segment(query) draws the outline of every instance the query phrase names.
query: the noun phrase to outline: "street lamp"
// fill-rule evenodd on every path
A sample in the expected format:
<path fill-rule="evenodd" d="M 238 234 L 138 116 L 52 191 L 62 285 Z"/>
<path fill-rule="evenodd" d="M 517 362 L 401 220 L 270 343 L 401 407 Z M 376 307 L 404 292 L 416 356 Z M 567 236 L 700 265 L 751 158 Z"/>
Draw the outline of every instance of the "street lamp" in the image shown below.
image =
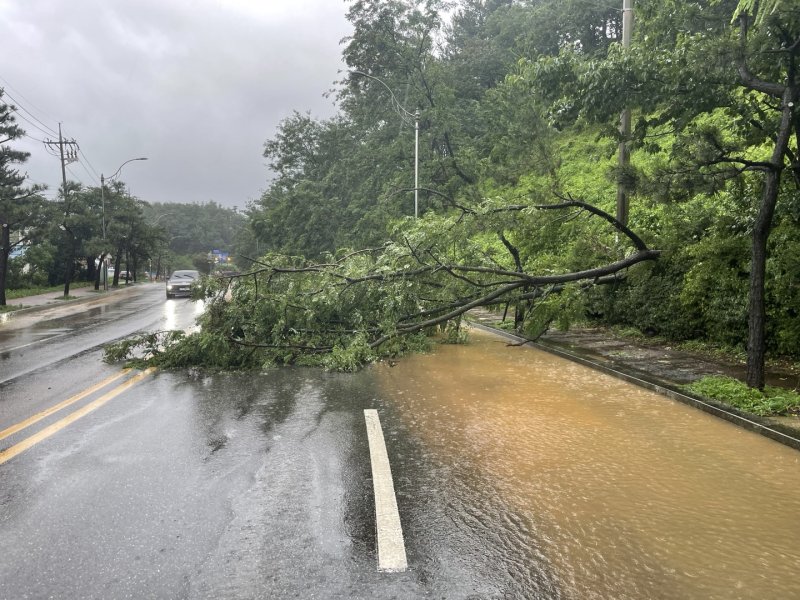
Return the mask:
<path fill-rule="evenodd" d="M 102 234 L 104 243 L 106 239 L 105 201 L 104 196 L 105 177 L 102 172 L 100 177 L 101 183 L 101 199 L 102 221 Z M 104 248 L 101 258 L 103 270 L 104 290 L 108 289 L 107 261 Z M 113 180 L 121 171 L 124 166 L 130 162 L 137 161 L 148 160 L 147 157 L 139 157 L 124 161 L 109 179 L 109 181 Z M 99 274 L 98 272 L 95 282 L 95 290 L 99 290 Z"/>
<path fill-rule="evenodd" d="M 414 177 L 414 217 L 418 218 L 418 195 L 419 187 L 418 183 L 419 161 L 419 121 L 420 113 L 418 108 L 412 115 L 407 109 L 402 106 L 391 89 L 382 79 L 357 70 L 354 70 L 349 72 L 354 75 L 359 75 L 376 81 L 382 85 L 391 94 L 392 103 L 405 123 L 410 124 L 408 118 L 414 118 L 415 134 L 415 154 Z"/>
<path fill-rule="evenodd" d="M 102 230 L 103 240 L 107 239 L 106 238 L 105 206 L 104 199 L 104 191 L 105 179 L 102 173 L 101 176 L 101 194 L 102 216 Z M 119 174 L 124 166 L 130 162 L 148 160 L 146 156 L 137 158 L 130 159 L 124 162 L 120 166 L 112 176 L 108 178 L 110 182 Z"/>

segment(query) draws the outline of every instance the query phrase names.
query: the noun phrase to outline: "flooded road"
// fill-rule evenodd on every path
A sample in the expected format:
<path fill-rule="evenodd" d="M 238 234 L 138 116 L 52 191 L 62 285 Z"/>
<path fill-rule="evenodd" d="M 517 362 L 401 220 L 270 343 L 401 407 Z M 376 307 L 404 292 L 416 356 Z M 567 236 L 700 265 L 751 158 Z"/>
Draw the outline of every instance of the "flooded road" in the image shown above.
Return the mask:
<path fill-rule="evenodd" d="M 27 325 L 21 322 L 0 332 L 0 598 L 259 598 L 525 600 L 740 598 L 800 598 L 800 581 L 794 572 L 800 561 L 800 453 L 665 398 L 540 351 L 508 346 L 502 339 L 475 331 L 470 346 L 440 346 L 434 354 L 409 357 L 347 375 L 300 368 L 270 369 L 262 373 L 155 372 L 135 374 L 101 362 L 103 343 L 134 331 L 191 326 L 202 307 L 188 300 L 163 300 L 161 288 L 151 288 L 115 307 Z M 382 572 L 378 560 L 375 501 L 365 411 L 380 415 L 409 566 L 405 572 Z"/>
<path fill-rule="evenodd" d="M 531 348 L 508 348 L 503 340 L 474 331 L 469 346 L 443 346 L 433 355 L 408 357 L 393 367 L 382 365 L 374 369 L 389 411 L 398 425 L 394 435 L 414 448 L 394 468 L 407 487 L 398 491 L 401 514 L 405 508 L 409 538 L 450 547 L 448 561 L 482 563 L 492 573 L 476 591 L 486 597 L 641 599 L 708 598 L 800 598 L 800 521 L 800 453 L 640 388 Z M 419 547 L 409 540 L 409 551 L 421 568 L 435 571 L 442 549 Z M 477 538 L 485 539 L 482 546 L 469 546 Z"/>

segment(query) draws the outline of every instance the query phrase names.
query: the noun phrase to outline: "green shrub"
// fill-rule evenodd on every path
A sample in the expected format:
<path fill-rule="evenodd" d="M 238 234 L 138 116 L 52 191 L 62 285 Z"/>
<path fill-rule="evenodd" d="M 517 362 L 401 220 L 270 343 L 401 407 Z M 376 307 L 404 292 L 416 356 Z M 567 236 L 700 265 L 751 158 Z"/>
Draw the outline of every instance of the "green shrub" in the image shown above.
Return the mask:
<path fill-rule="evenodd" d="M 762 391 L 748 387 L 745 383 L 733 378 L 720 376 L 707 376 L 684 387 L 692 393 L 730 405 L 740 410 L 760 416 L 778 416 L 800 412 L 800 395 L 795 391 L 772 387 L 767 387 Z"/>

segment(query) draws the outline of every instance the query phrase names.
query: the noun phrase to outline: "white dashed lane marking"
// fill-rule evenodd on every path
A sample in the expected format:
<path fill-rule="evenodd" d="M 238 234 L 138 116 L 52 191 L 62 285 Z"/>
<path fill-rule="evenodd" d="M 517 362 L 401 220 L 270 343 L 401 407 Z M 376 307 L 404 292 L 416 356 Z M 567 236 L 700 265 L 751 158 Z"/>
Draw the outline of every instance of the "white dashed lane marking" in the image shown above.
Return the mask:
<path fill-rule="evenodd" d="M 375 501 L 378 556 L 378 571 L 397 572 L 408 570 L 402 530 L 387 451 L 378 414 L 375 409 L 366 409 L 364 413 L 368 437 Z"/>

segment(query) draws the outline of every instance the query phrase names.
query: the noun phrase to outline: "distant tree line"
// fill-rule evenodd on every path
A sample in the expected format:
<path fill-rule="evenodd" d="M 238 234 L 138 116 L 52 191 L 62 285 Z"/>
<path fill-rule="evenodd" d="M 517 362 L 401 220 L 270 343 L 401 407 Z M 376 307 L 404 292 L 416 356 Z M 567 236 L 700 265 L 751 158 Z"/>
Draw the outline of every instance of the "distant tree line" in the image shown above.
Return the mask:
<path fill-rule="evenodd" d="M 6 290 L 64 285 L 64 296 L 68 296 L 70 284 L 76 281 L 93 282 L 97 289 L 100 285 L 100 265 L 107 257 L 115 268 L 109 285 L 118 286 L 122 271 L 133 281 L 146 272 L 161 276 L 173 268 L 209 268 L 208 253 L 216 248 L 236 255 L 238 246 L 247 251 L 255 243 L 249 233 L 244 215 L 213 202 L 198 204 L 150 204 L 131 195 L 121 181 L 106 183 L 102 197 L 100 189 L 68 180 L 66 189 L 59 188 L 55 201 L 49 201 L 42 195 L 43 187 L 28 183 L 21 169 L 29 155 L 14 149 L 13 143 L 25 133 L 15 120 L 13 106 L 5 102 L 0 88 L 0 306 L 6 306 Z"/>

